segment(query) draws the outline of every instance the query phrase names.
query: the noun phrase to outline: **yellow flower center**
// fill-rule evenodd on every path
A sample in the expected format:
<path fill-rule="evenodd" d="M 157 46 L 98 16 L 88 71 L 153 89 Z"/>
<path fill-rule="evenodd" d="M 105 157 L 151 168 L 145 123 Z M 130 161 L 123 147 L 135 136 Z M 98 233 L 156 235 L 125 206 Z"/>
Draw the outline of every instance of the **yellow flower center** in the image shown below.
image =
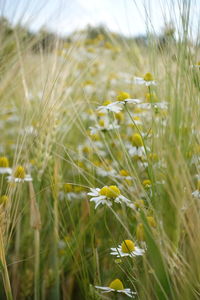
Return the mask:
<path fill-rule="evenodd" d="M 99 141 L 100 140 L 100 136 L 98 134 L 94 134 L 89 137 L 94 141 Z M 89 134 L 90 136 L 90 133 Z"/>
<path fill-rule="evenodd" d="M 103 187 L 100 191 L 100 195 L 106 196 L 108 198 L 114 198 L 118 197 L 121 193 L 118 187 L 114 185 L 110 186 L 107 186 Z"/>
<path fill-rule="evenodd" d="M 153 81 L 154 79 L 151 73 L 150 74 L 149 72 L 145 74 L 143 78 L 145 81 Z"/>
<path fill-rule="evenodd" d="M 16 171 L 15 169 L 14 177 L 17 178 L 24 179 L 26 174 L 25 175 L 25 171 L 24 167 L 20 166 L 17 166 Z"/>
<path fill-rule="evenodd" d="M 138 147 L 142 147 L 143 145 L 143 141 L 141 135 L 137 133 L 136 133 L 132 135 L 131 139 L 133 146 Z"/>
<path fill-rule="evenodd" d="M 103 119 L 99 120 L 99 125 L 102 127 L 106 126 L 105 125 L 105 123 Z"/>
<path fill-rule="evenodd" d="M 128 93 L 124 92 L 119 92 L 118 96 L 117 97 L 118 102 L 119 101 L 123 101 L 131 97 L 130 96 Z"/>
<path fill-rule="evenodd" d="M 116 279 L 114 280 L 109 284 L 109 288 L 116 290 L 123 290 L 124 288 L 123 283 L 120 281 L 122 280 Z"/>
<path fill-rule="evenodd" d="M 126 170 L 122 169 L 123 170 L 120 170 L 119 174 L 122 176 L 128 176 L 129 174 Z"/>
<path fill-rule="evenodd" d="M 106 106 L 107 105 L 111 103 L 111 101 L 109 100 L 105 100 L 102 105 Z"/>
<path fill-rule="evenodd" d="M 156 226 L 157 225 L 155 220 L 153 216 L 149 216 L 148 215 L 147 220 L 150 226 L 155 228 Z"/>
<path fill-rule="evenodd" d="M 9 162 L 7 158 L 8 157 L 0 157 L 0 168 L 8 168 L 9 166 Z"/>
<path fill-rule="evenodd" d="M 122 252 L 127 253 L 129 253 L 135 250 L 135 245 L 133 241 L 129 240 L 124 240 L 126 241 L 123 241 L 121 245 L 122 249 Z"/>
<path fill-rule="evenodd" d="M 83 84 L 85 86 L 89 85 L 93 85 L 94 83 L 94 82 L 90 80 L 86 80 Z"/>
<path fill-rule="evenodd" d="M 63 186 L 63 189 L 65 193 L 71 192 L 72 190 L 72 185 L 67 183 L 66 182 Z"/>
<path fill-rule="evenodd" d="M 92 150 L 90 147 L 86 146 L 84 146 L 82 150 L 83 152 L 83 153 L 88 154 L 93 151 Z"/>
<path fill-rule="evenodd" d="M 143 185 L 144 187 L 148 187 L 151 186 L 151 180 L 147 179 L 143 180 Z"/>

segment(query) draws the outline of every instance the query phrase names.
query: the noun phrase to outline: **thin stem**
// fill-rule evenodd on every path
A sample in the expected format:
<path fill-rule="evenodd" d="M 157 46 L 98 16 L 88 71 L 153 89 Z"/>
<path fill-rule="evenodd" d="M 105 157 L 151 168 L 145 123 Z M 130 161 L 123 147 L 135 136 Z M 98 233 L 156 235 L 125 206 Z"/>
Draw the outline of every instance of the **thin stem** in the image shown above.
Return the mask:
<path fill-rule="evenodd" d="M 40 298 L 40 231 L 37 229 L 35 229 L 34 232 L 35 251 L 35 266 L 34 283 L 34 300 L 39 300 Z"/>
<path fill-rule="evenodd" d="M 5 251 L 4 246 L 2 232 L 0 228 L 0 258 L 2 266 L 3 272 L 3 279 L 5 291 L 7 300 L 13 300 L 12 292 L 10 282 L 7 266 L 6 261 L 5 255 Z"/>

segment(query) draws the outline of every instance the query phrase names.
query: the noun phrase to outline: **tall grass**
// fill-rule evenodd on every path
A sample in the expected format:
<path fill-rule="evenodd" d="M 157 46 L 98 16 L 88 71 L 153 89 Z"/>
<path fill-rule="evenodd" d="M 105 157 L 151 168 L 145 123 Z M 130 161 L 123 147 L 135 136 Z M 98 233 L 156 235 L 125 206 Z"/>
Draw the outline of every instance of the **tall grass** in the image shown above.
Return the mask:
<path fill-rule="evenodd" d="M 20 27 L 15 27 L 10 34 L 1 29 L 0 101 L 1 109 L 0 170 L 12 167 L 12 181 L 7 180 L 8 174 L 0 174 L 0 262 L 1 278 L 0 299 L 122 299 L 127 296 L 120 292 L 102 293 L 96 286 L 107 286 L 118 277 L 125 287 L 137 293 L 135 297 L 142 300 L 163 299 L 200 299 L 200 182 L 199 91 L 200 85 L 199 54 L 199 39 L 191 41 L 190 36 L 191 14 L 191 2 L 180 1 L 179 11 L 181 22 L 174 38 L 173 31 L 167 31 L 159 44 L 157 37 L 149 33 L 147 44 L 138 44 L 132 39 L 120 37 L 108 32 L 90 38 L 83 36 L 83 32 L 76 33 L 77 38 L 65 43 L 59 39 L 54 42 L 54 47 L 48 53 L 40 46 L 35 54 L 33 50 L 37 38 L 24 39 Z M 101 188 L 115 185 L 130 202 L 121 204 L 115 202 L 115 194 L 107 198 L 111 206 L 100 204 L 96 209 L 89 194 L 91 188 Z M 145 252 L 142 256 L 116 258 L 110 254 L 110 249 L 122 244 L 123 240 L 131 240 Z M 112 102 L 130 97 L 142 100 L 139 104 L 121 104 L 121 112 L 100 111 L 98 107 L 108 99 Z M 137 85 L 134 76 L 143 77 L 149 71 L 158 85 Z M 17 166 L 22 166 L 27 174 L 31 174 L 32 181 L 26 182 L 25 174 Z M 97 132 L 91 133 L 91 127 L 95 127 Z"/>

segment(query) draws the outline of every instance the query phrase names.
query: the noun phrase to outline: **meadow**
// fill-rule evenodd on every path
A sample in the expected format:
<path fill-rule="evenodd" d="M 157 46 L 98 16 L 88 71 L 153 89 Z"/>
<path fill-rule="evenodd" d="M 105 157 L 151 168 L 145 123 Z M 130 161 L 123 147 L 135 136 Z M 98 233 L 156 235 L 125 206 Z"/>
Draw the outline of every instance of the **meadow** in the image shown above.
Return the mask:
<path fill-rule="evenodd" d="M 120 36 L 108 31 L 102 32 L 95 31 L 89 35 L 87 30 L 77 31 L 67 40 L 55 39 L 53 48 L 48 51 L 40 44 L 34 52 L 33 46 L 38 37 L 27 38 L 21 28 L 15 27 L 10 30 L 1 26 L 0 35 L 1 42 L 0 51 L 0 126 L 1 130 L 0 147 L 0 299 L 69 300 L 127 299 L 132 298 L 143 300 L 187 300 L 200 299 L 200 108 L 200 64 L 199 41 L 191 41 L 189 34 L 190 19 L 185 8 L 182 23 L 182 31 L 174 38 L 176 29 L 168 28 L 161 39 L 151 34 L 142 42 Z"/>

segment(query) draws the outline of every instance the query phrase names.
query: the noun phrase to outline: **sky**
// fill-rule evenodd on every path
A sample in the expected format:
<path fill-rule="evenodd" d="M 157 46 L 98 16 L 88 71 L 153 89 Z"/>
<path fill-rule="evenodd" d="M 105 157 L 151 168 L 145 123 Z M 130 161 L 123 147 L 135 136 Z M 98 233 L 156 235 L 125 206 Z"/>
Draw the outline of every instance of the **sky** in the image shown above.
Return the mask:
<path fill-rule="evenodd" d="M 0 0 L 0 9 L 1 15 L 5 16 L 14 24 L 19 23 L 28 26 L 32 31 L 36 31 L 43 27 L 50 29 L 52 31 L 62 35 L 67 35 L 76 30 L 82 29 L 89 24 L 95 26 L 101 24 L 110 30 L 116 32 L 129 36 L 135 36 L 147 33 L 147 28 L 152 32 L 160 33 L 165 23 L 173 22 L 179 29 L 181 21 L 180 12 L 183 8 L 183 3 L 191 3 L 190 14 L 191 12 L 191 30 L 194 36 L 198 32 L 200 16 L 200 0 L 113 0 Z"/>

